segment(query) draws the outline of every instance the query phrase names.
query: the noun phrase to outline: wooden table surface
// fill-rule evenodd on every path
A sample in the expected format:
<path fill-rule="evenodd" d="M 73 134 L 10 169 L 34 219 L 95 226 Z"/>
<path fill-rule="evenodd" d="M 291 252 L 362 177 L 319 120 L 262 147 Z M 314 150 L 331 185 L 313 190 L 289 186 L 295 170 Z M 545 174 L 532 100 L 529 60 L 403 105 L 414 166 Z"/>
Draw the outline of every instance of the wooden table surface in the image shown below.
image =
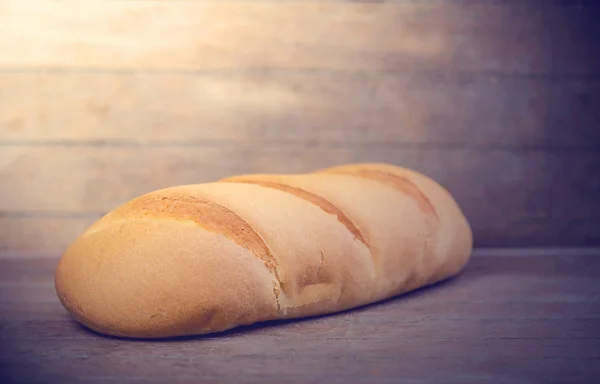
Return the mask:
<path fill-rule="evenodd" d="M 127 382 L 188 383 L 337 383 L 360 382 L 385 383 L 600 383 L 600 250 L 477 250 L 464 272 L 458 277 L 438 285 L 378 304 L 331 316 L 263 325 L 212 336 L 160 341 L 133 341 L 106 337 L 90 332 L 71 320 L 55 296 L 53 282 L 57 257 L 0 253 L 0 382 L 47 383 L 122 383 Z"/>

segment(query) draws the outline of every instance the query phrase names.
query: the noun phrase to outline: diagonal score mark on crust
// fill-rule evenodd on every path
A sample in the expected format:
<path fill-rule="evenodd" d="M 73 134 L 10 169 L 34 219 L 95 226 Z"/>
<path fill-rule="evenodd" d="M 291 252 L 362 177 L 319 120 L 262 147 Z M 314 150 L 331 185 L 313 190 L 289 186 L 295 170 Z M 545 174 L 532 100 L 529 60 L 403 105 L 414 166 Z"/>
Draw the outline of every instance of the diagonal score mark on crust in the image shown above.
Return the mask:
<path fill-rule="evenodd" d="M 273 282 L 273 287 L 278 313 L 280 309 L 279 299 L 280 289 L 280 283 L 276 260 L 266 243 L 262 238 L 246 221 L 233 211 L 221 205 L 203 198 L 186 195 L 165 196 L 147 195 L 134 200 L 129 207 L 128 212 L 144 217 L 151 216 L 167 217 L 179 220 L 188 220 L 193 221 L 205 230 L 220 234 L 251 252 L 256 257 L 262 261 L 273 274 L 277 282 Z"/>
<path fill-rule="evenodd" d="M 436 209 L 429 199 L 411 180 L 406 177 L 379 170 L 360 168 L 351 170 L 349 169 L 332 169 L 326 170 L 322 173 L 330 173 L 352 175 L 379 182 L 389 186 L 403 193 L 412 197 L 416 201 L 423 212 L 433 214 L 438 220 L 439 218 Z"/>
<path fill-rule="evenodd" d="M 421 211 L 426 214 L 425 218 L 429 232 L 423 245 L 422 254 L 426 254 L 429 248 L 435 255 L 436 240 L 440 219 L 435 207 L 427 196 L 423 193 L 421 189 L 408 178 L 404 176 L 378 169 L 362 167 L 349 167 L 345 168 L 330 168 L 318 172 L 353 176 L 379 182 L 413 198 L 417 203 Z M 431 274 L 435 275 L 439 269 L 443 267 L 443 264 L 439 264 L 438 269 Z"/>
<path fill-rule="evenodd" d="M 292 186 L 280 182 L 276 182 L 260 179 L 262 180 L 239 177 L 238 178 L 221 180 L 221 182 L 236 182 L 260 185 L 264 187 L 276 189 L 293 195 L 309 202 L 317 206 L 324 211 L 329 214 L 335 215 L 339 221 L 343 224 L 354 237 L 368 247 L 369 246 L 366 238 L 358 228 L 343 211 L 328 200 L 320 196 L 301 188 Z"/>

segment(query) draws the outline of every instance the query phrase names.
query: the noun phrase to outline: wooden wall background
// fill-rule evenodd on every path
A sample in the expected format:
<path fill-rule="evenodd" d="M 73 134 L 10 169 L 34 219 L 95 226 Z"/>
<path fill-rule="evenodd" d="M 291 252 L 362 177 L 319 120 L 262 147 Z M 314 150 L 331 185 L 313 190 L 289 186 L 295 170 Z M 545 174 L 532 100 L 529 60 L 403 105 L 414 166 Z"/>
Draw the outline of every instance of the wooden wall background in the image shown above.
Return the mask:
<path fill-rule="evenodd" d="M 505 1 L 479 0 L 317 1 L 236 1 L 68 0 L 58 1 L 16 0 L 0 2 L 0 250 L 59 252 L 104 212 L 141 193 L 176 184 L 204 182 L 240 172 L 300 172 L 347 162 L 383 161 L 414 168 L 443 183 L 456 197 L 474 226 L 476 246 L 561 246 L 600 245 L 600 173 L 599 140 L 600 84 L 597 37 L 600 8 L 592 2 L 540 0 Z"/>

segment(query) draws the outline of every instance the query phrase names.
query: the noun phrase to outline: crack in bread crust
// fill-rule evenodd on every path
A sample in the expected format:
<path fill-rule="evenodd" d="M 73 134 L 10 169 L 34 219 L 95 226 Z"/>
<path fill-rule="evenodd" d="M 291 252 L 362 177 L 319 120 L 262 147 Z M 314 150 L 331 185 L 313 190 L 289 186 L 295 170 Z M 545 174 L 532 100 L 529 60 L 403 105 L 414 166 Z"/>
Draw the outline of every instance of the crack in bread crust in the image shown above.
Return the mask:
<path fill-rule="evenodd" d="M 205 230 L 220 234 L 252 253 L 256 257 L 262 261 L 273 274 L 276 280 L 273 284 L 273 292 L 275 296 L 278 312 L 279 310 L 279 298 L 280 290 L 278 286 L 280 283 L 277 262 L 267 244 L 262 238 L 246 221 L 233 211 L 221 205 L 203 198 L 186 195 L 165 196 L 155 195 L 147 195 L 132 201 L 126 212 L 121 212 L 121 216 L 158 217 L 192 221 Z"/>
<path fill-rule="evenodd" d="M 264 187 L 276 189 L 293 195 L 311 203 L 317 206 L 324 211 L 329 214 L 335 215 L 340 222 L 344 225 L 353 236 L 356 239 L 364 244 L 368 247 L 368 241 L 358 228 L 344 212 L 328 200 L 322 197 L 298 187 L 291 186 L 287 184 L 265 180 L 249 179 L 239 177 L 231 180 L 223 180 L 220 182 L 236 182 L 260 185 Z"/>
<path fill-rule="evenodd" d="M 403 193 L 412 197 L 418 204 L 422 211 L 434 215 L 438 220 L 439 218 L 436 209 L 429 199 L 411 180 L 406 177 L 379 170 L 359 168 L 354 170 L 333 169 L 324 171 L 324 173 L 331 173 L 352 175 L 379 182 L 389 186 Z"/>

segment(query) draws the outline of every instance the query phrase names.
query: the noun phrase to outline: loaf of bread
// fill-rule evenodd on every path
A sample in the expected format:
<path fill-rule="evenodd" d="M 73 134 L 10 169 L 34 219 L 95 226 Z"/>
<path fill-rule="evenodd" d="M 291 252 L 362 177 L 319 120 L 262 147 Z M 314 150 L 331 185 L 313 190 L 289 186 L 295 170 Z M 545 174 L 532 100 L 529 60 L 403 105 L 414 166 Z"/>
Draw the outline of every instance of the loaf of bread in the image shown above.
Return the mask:
<path fill-rule="evenodd" d="M 171 187 L 142 195 L 114 209 L 95 223 L 68 247 L 57 267 L 55 281 L 57 295 L 64 306 L 78 322 L 98 332 L 121 337 L 150 338 L 205 334 L 268 320 L 289 319 L 332 313 L 383 300 L 451 277 L 459 273 L 468 261 L 472 248 L 472 233 L 468 222 L 454 199 L 442 186 L 420 173 L 388 164 L 352 164 L 319 170 L 311 174 L 283 175 L 258 174 L 231 177 L 212 183 Z"/>

